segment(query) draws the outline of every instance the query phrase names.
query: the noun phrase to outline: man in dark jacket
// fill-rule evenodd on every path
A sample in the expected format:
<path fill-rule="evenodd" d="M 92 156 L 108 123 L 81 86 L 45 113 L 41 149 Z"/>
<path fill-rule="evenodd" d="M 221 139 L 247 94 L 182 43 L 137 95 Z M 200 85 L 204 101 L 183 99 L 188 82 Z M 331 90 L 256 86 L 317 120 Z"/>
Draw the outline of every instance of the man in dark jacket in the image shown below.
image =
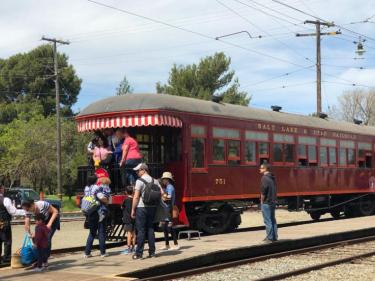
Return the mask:
<path fill-rule="evenodd" d="M 266 238 L 263 240 L 266 242 L 273 242 L 277 241 L 278 237 L 277 230 L 277 224 L 275 216 L 275 212 L 277 197 L 276 183 L 275 178 L 270 171 L 270 165 L 267 163 L 265 163 L 260 166 L 260 173 L 263 174 L 261 181 L 261 205 L 262 213 L 264 221 L 266 228 Z"/>

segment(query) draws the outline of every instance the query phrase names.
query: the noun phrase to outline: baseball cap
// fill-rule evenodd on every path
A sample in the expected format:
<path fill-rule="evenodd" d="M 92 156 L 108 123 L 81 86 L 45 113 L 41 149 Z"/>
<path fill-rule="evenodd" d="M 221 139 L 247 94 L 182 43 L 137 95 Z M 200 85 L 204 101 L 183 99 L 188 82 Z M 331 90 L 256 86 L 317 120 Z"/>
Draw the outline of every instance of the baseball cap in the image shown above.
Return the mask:
<path fill-rule="evenodd" d="M 132 170 L 136 171 L 140 170 L 144 170 L 148 171 L 148 167 L 145 163 L 141 163 L 139 164 Z"/>

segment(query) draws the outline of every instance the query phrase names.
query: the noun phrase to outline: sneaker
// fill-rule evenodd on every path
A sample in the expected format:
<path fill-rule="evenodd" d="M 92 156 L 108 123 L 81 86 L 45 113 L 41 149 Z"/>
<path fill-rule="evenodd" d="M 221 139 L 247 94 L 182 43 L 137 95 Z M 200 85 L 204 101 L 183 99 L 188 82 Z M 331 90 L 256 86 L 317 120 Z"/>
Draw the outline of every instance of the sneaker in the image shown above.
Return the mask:
<path fill-rule="evenodd" d="M 122 251 L 121 252 L 122 255 L 127 255 L 131 253 L 132 251 L 132 250 L 128 248 L 129 249 L 126 249 Z"/>
<path fill-rule="evenodd" d="M 34 272 L 41 272 L 45 269 L 42 267 L 37 267 L 32 270 Z"/>
<path fill-rule="evenodd" d="M 173 250 L 177 251 L 175 250 L 180 250 L 180 246 L 179 245 L 175 245 L 169 249 Z"/>
<path fill-rule="evenodd" d="M 156 256 L 156 254 L 154 253 L 152 253 L 148 255 L 148 258 L 155 258 Z"/>
<path fill-rule="evenodd" d="M 132 256 L 132 259 L 135 260 L 142 260 L 143 258 L 143 257 L 136 254 Z"/>
<path fill-rule="evenodd" d="M 92 256 L 91 254 L 86 255 L 86 254 L 82 257 L 85 259 L 93 257 Z"/>
<path fill-rule="evenodd" d="M 105 254 L 101 254 L 100 257 L 103 258 L 107 257 L 110 255 L 107 253 L 103 253 Z"/>
<path fill-rule="evenodd" d="M 48 262 L 46 262 L 42 264 L 43 268 L 47 269 L 49 266 Z"/>
<path fill-rule="evenodd" d="M 171 246 L 167 245 L 163 247 L 158 250 L 165 251 L 170 249 L 170 247 Z"/>
<path fill-rule="evenodd" d="M 267 244 L 271 243 L 274 241 L 269 239 L 264 239 L 263 242 Z"/>

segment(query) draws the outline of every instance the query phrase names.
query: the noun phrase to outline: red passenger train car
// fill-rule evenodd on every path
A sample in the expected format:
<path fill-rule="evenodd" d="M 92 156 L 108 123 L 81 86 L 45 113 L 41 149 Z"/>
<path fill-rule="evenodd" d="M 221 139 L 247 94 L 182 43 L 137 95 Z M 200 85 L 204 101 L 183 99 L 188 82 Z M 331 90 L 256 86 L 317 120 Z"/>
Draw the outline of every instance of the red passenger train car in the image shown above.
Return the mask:
<path fill-rule="evenodd" d="M 88 106 L 76 118 L 79 133 L 83 132 L 124 127 L 130 128 L 138 141 L 145 161 L 150 165 L 152 176 L 158 178 L 164 170 L 173 172 L 176 182 L 177 204 L 180 210 L 179 223 L 210 233 L 218 233 L 233 230 L 241 223 L 240 213 L 249 205 L 259 203 L 259 187 L 260 177 L 258 167 L 264 161 L 270 162 L 277 180 L 279 204 L 287 206 L 289 210 L 306 210 L 315 220 L 325 213 L 331 213 L 334 218 L 342 216 L 372 215 L 375 211 L 375 176 L 374 163 L 375 128 L 367 126 L 321 118 L 286 113 L 275 110 L 264 110 L 248 107 L 176 96 L 155 94 L 130 94 L 103 99 Z M 112 198 L 112 225 L 122 224 L 118 219 L 119 207 L 124 197 L 115 169 L 112 174 L 113 188 L 116 194 Z M 80 178 L 81 188 L 83 188 L 86 167 L 81 167 Z"/>

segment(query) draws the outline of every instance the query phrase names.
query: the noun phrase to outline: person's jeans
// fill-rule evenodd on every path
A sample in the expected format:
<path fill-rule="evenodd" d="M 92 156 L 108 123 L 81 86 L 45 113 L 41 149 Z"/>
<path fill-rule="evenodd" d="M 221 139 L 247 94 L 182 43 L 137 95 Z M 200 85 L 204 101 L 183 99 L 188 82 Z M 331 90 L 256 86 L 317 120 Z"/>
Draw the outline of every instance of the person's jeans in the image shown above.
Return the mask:
<path fill-rule="evenodd" d="M 156 212 L 156 207 L 136 207 L 136 218 L 137 240 L 136 255 L 141 257 L 143 255 L 144 245 L 146 237 L 146 231 L 147 233 L 147 237 L 149 249 L 149 255 L 155 254 L 155 241 L 154 224 L 154 220 Z"/>
<path fill-rule="evenodd" d="M 10 225 L 1 230 L 0 233 L 0 257 L 1 257 L 2 251 L 2 246 L 4 243 L 4 254 L 2 260 L 7 262 L 10 261 L 11 257 L 12 239 L 12 234 L 11 227 Z M 1 259 L 0 258 L 0 263 L 1 261 Z"/>
<path fill-rule="evenodd" d="M 275 241 L 278 239 L 277 226 L 277 224 L 275 216 L 275 210 L 276 206 L 273 204 L 265 204 L 265 203 L 261 205 L 261 206 L 263 218 L 266 229 L 266 237 L 268 240 Z"/>
<path fill-rule="evenodd" d="M 101 255 L 104 255 L 106 252 L 106 247 L 105 243 L 106 237 L 106 222 L 105 218 L 102 222 L 99 222 L 98 214 L 96 212 L 91 216 L 89 218 L 89 233 L 86 244 L 85 253 L 86 255 L 90 255 L 91 253 L 93 243 L 97 233 L 98 233 L 99 245 Z"/>
<path fill-rule="evenodd" d="M 47 254 L 47 257 L 50 257 L 51 253 L 52 245 L 52 240 L 53 236 L 55 233 L 58 228 L 59 230 L 60 224 L 60 218 L 59 215 L 53 223 L 52 222 L 51 230 L 48 235 L 48 246 L 46 254 Z"/>
<path fill-rule="evenodd" d="M 38 248 L 36 249 L 37 257 L 37 267 L 40 268 L 42 267 L 43 263 L 47 263 L 48 257 L 48 248 Z"/>
<path fill-rule="evenodd" d="M 140 162 L 141 164 L 142 159 L 129 159 L 127 160 L 126 160 L 125 164 L 120 167 L 121 179 L 121 180 L 123 187 L 127 186 L 128 185 L 132 185 L 134 184 L 137 177 L 137 176 L 134 170 L 132 169 L 135 168 Z"/>

